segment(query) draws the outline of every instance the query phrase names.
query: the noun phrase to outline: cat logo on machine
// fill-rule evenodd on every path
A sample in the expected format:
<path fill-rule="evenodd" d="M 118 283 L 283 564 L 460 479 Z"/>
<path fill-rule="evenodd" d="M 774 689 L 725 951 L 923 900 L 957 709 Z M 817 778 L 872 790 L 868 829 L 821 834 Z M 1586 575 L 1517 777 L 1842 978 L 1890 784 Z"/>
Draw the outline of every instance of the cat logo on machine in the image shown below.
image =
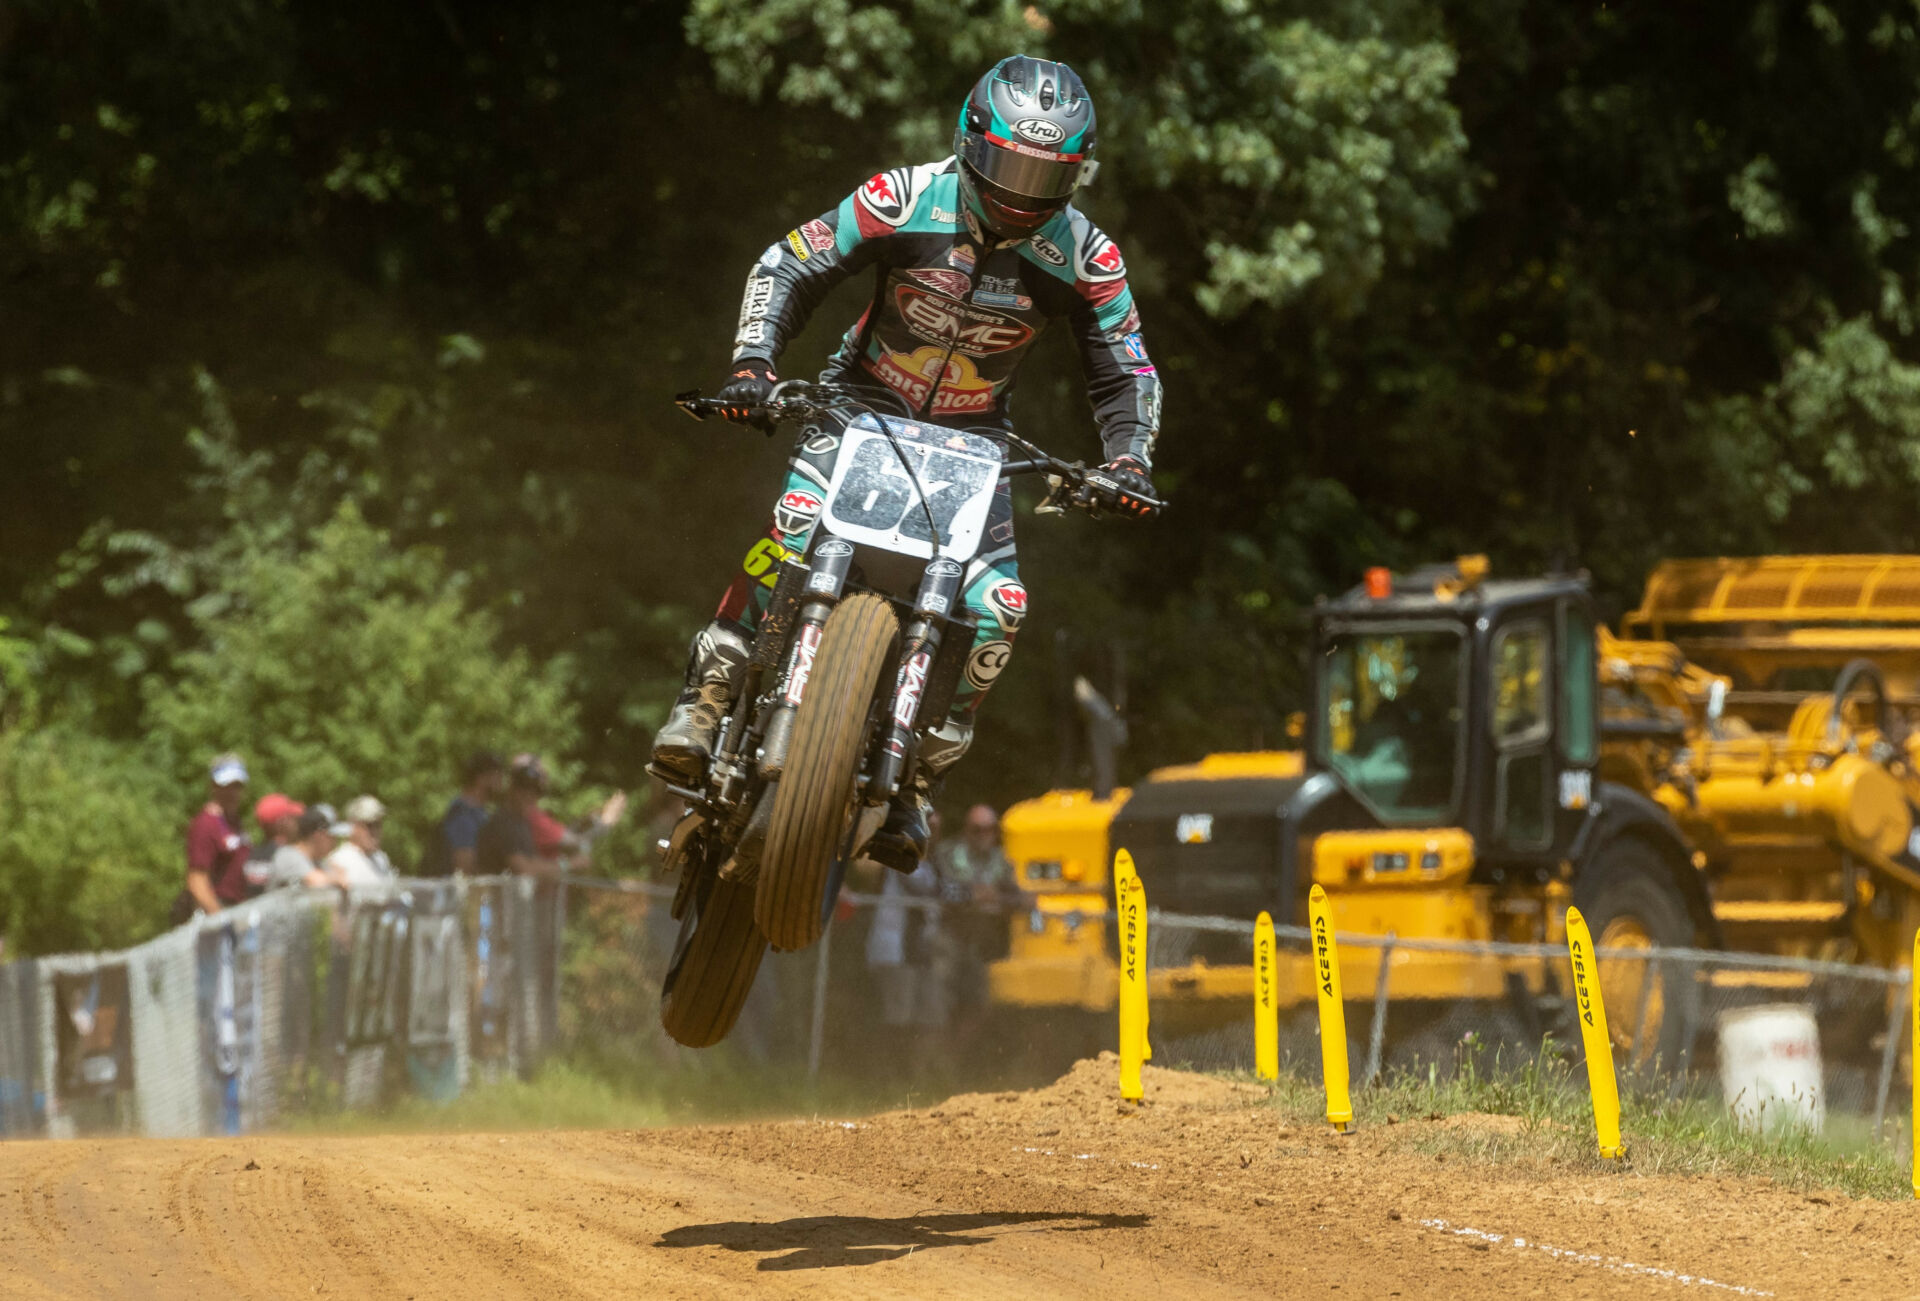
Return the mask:
<path fill-rule="evenodd" d="M 897 304 L 903 318 L 917 337 L 973 357 L 990 355 L 1022 346 L 1034 336 L 1031 328 L 998 313 L 968 307 L 910 286 L 898 286 L 895 291 Z"/>
<path fill-rule="evenodd" d="M 1001 627 L 1010 633 L 1017 630 L 1025 616 L 1028 606 L 1028 594 L 1023 585 L 1013 580 L 1005 580 L 989 588 L 985 596 L 986 603 Z"/>
<path fill-rule="evenodd" d="M 1209 813 L 1180 814 L 1176 821 L 1176 838 L 1179 843 L 1187 845 L 1198 845 L 1211 843 L 1213 836 L 1213 815 Z"/>
<path fill-rule="evenodd" d="M 965 273 L 945 268 L 912 268 L 905 271 L 906 275 L 948 297 L 959 299 L 966 297 L 972 284 Z"/>
<path fill-rule="evenodd" d="M 1066 267 L 1067 258 L 1057 245 L 1040 234 L 1036 234 L 1028 240 L 1028 245 L 1041 260 L 1055 267 Z"/>
<path fill-rule="evenodd" d="M 821 498 L 804 489 L 792 489 L 785 493 L 775 508 L 775 523 L 778 530 L 789 538 L 796 538 L 808 531 L 821 510 L 823 503 Z"/>
<path fill-rule="evenodd" d="M 1057 145 L 1065 136 L 1064 130 L 1057 124 L 1044 118 L 1026 118 L 1013 124 L 1012 129 L 1014 133 L 1033 143 L 1041 145 Z"/>
<path fill-rule="evenodd" d="M 965 675 L 968 683 L 976 689 L 984 691 L 989 688 L 1006 667 L 1011 655 L 1011 643 L 1005 640 L 995 640 L 976 647 L 972 652 L 966 664 Z"/>

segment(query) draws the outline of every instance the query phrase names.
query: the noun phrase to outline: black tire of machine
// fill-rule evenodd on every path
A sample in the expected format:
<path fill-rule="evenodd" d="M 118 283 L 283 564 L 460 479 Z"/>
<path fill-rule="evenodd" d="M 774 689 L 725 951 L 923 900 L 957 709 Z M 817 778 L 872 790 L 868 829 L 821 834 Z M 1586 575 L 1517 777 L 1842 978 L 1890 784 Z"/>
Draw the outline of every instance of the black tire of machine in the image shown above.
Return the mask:
<path fill-rule="evenodd" d="M 711 1047 L 730 1033 L 751 990 L 768 943 L 753 920 L 752 885 L 721 881 L 712 866 L 694 860 L 682 866 L 681 871 L 699 874 L 681 924 L 674 955 L 662 983 L 661 1020 L 664 1029 L 678 1043 L 692 1048 Z"/>
<path fill-rule="evenodd" d="M 1637 927 L 1653 945 L 1664 949 L 1695 946 L 1693 922 L 1665 854 L 1642 838 L 1625 833 L 1601 845 L 1576 878 L 1572 900 L 1589 926 L 1596 948 L 1609 948 L 1608 929 L 1617 922 Z M 1602 990 L 1610 996 L 1604 1008 L 1618 1066 L 1671 1072 L 1683 1066 L 1690 1033 L 1699 1031 L 1700 996 L 1697 967 L 1685 962 L 1665 960 L 1634 963 L 1640 974 L 1609 977 L 1603 967 Z M 1644 982 L 1649 972 L 1655 984 L 1643 997 Z M 1570 1027 L 1573 1043 L 1579 1043 L 1578 1027 Z"/>
<path fill-rule="evenodd" d="M 811 946 L 823 930 L 822 899 L 832 863 L 848 826 L 872 702 L 898 631 L 898 619 L 885 599 L 867 592 L 848 596 L 834 609 L 824 628 L 812 673 L 795 720 L 790 746 L 755 887 L 754 917 L 775 950 L 792 951 Z"/>

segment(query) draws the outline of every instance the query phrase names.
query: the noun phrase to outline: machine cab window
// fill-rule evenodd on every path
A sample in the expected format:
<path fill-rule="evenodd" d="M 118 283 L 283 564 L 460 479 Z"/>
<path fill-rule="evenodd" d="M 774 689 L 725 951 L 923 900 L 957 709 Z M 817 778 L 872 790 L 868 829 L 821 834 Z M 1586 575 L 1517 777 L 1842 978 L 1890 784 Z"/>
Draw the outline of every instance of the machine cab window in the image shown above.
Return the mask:
<path fill-rule="evenodd" d="M 1462 637 L 1457 628 L 1356 629 L 1335 634 L 1325 645 L 1317 742 L 1321 760 L 1384 822 L 1402 825 L 1446 820 L 1457 809 L 1463 710 Z"/>

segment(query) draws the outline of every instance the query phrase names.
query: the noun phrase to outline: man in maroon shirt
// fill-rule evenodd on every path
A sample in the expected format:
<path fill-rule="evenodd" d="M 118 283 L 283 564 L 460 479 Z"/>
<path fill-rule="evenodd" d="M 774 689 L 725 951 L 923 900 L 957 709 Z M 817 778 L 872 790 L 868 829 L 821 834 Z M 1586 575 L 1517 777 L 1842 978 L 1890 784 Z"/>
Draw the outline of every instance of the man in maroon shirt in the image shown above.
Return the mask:
<path fill-rule="evenodd" d="M 211 915 L 248 897 L 244 868 L 250 851 L 249 839 L 241 828 L 239 812 L 245 796 L 248 773 L 237 755 L 223 754 L 211 764 L 209 800 L 196 815 L 187 831 L 187 870 L 185 891 L 175 906 L 175 921 L 185 921 L 196 909 Z"/>

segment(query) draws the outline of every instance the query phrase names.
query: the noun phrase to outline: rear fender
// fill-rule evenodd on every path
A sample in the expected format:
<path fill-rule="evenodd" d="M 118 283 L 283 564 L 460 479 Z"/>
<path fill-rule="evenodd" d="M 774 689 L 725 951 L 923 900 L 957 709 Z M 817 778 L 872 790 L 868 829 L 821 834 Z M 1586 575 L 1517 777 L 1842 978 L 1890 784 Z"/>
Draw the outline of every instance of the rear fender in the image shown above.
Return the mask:
<path fill-rule="evenodd" d="M 1671 875 L 1672 882 L 1685 901 L 1697 935 L 1707 947 L 1723 947 L 1724 941 L 1702 873 L 1693 866 L 1693 851 L 1680 834 L 1667 812 L 1656 802 L 1624 786 L 1603 781 L 1596 786 L 1593 817 L 1574 848 L 1573 857 L 1576 877 L 1602 868 L 1608 846 L 1623 837 L 1633 836 L 1655 848 Z"/>

